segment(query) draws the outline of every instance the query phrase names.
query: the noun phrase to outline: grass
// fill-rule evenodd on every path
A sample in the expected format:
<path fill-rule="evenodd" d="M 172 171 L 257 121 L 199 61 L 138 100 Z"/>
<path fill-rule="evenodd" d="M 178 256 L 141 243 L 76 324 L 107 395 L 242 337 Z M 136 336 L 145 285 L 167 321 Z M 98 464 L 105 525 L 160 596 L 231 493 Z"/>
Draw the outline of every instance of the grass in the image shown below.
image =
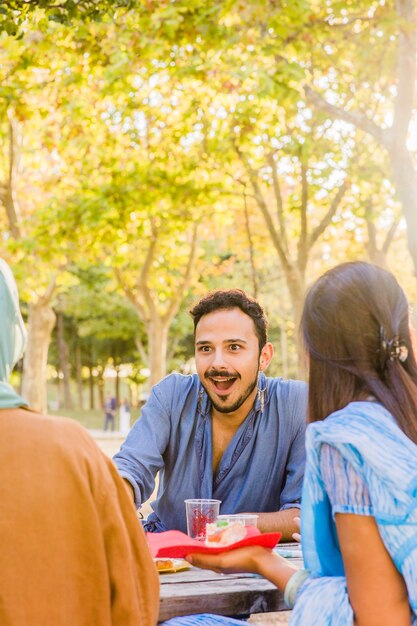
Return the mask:
<path fill-rule="evenodd" d="M 85 409 L 66 409 L 62 407 L 56 411 L 56 414 L 64 417 L 68 417 L 77 421 L 85 427 L 85 428 L 95 430 L 102 430 L 104 423 L 104 411 L 100 409 L 89 410 Z M 135 422 L 139 415 L 139 409 L 132 409 L 131 426 Z M 116 416 L 116 431 L 118 427 L 118 416 Z"/>

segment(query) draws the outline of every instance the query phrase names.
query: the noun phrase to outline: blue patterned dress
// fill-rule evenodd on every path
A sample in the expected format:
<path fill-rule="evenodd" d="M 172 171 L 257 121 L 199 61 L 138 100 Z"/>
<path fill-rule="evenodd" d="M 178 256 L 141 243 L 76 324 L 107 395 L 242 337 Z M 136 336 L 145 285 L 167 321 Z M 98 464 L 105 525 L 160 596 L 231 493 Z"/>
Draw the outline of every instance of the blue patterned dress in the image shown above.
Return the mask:
<path fill-rule="evenodd" d="M 402 433 L 391 414 L 376 402 L 354 402 L 320 422 L 316 422 L 308 427 L 306 441 L 307 461 L 302 500 L 301 523 L 303 554 L 306 568 L 311 569 L 311 576 L 300 588 L 289 626 L 353 626 L 353 614 L 347 592 L 345 574 L 334 521 L 334 513 L 349 513 L 374 516 L 382 539 L 396 566 L 403 576 L 406 583 L 412 615 L 412 626 L 417 626 L 417 446 Z"/>

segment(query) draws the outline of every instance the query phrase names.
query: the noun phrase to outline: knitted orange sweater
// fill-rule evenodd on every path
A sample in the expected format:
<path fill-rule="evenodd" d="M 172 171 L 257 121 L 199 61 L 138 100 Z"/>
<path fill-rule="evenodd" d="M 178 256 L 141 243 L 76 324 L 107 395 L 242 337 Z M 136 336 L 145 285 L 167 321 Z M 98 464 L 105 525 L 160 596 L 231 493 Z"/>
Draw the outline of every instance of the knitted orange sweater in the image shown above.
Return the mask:
<path fill-rule="evenodd" d="M 112 461 L 103 454 L 83 428 L 71 420 L 43 416 L 23 409 L 0 409 L 0 449 L 1 469 L 0 492 L 0 623 L 4 626 L 155 626 L 158 612 L 158 576 L 151 557 L 130 496 Z"/>

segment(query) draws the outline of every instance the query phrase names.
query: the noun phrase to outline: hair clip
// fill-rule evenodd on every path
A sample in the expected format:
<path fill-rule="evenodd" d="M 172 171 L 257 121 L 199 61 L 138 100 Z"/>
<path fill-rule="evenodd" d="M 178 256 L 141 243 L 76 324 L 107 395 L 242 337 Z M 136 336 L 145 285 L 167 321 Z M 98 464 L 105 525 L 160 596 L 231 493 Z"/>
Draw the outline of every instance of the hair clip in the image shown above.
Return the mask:
<path fill-rule="evenodd" d="M 397 336 L 390 340 L 385 340 L 384 329 L 381 325 L 380 329 L 381 346 L 390 361 L 393 361 L 397 359 L 402 363 L 406 361 L 408 357 L 408 348 Z"/>

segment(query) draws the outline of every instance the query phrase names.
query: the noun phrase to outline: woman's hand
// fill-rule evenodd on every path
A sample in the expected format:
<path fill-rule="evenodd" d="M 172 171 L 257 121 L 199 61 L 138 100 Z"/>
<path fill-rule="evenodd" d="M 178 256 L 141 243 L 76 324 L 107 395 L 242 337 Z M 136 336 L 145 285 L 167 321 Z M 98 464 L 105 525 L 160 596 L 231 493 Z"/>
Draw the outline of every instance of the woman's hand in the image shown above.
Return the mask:
<path fill-rule="evenodd" d="M 187 556 L 186 560 L 195 566 L 206 569 L 210 569 L 218 573 L 255 573 L 260 575 L 269 580 L 283 591 L 289 579 L 298 569 L 271 550 L 260 546 L 249 546 L 221 553 L 216 555 L 195 553 Z"/>
<path fill-rule="evenodd" d="M 205 554 L 195 553 L 187 556 L 186 560 L 193 565 L 205 569 L 210 569 L 219 573 L 259 573 L 258 569 L 261 563 L 272 554 L 272 550 L 259 546 L 248 546 L 214 555 L 212 554 Z"/>

